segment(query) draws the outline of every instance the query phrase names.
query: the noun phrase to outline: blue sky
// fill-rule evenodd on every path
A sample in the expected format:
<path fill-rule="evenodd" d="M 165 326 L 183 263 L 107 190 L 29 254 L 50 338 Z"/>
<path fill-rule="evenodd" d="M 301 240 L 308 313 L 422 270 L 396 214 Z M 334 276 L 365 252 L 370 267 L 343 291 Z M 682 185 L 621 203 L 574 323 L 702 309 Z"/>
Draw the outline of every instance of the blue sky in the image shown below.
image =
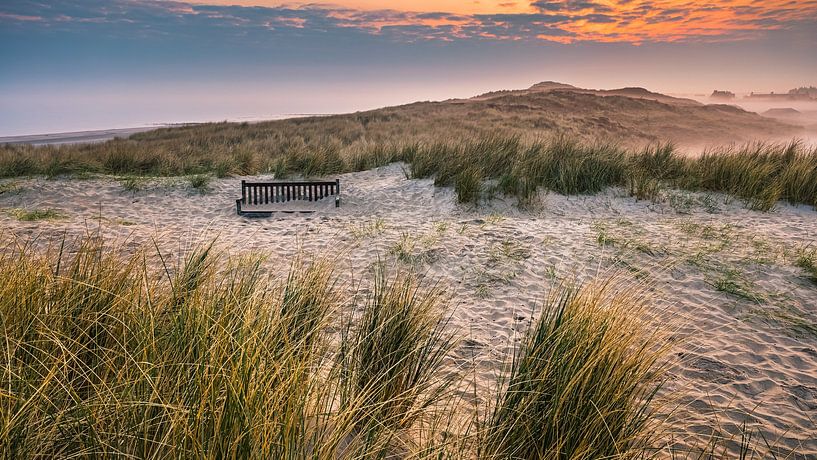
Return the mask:
<path fill-rule="evenodd" d="M 526 87 L 538 81 L 553 80 L 589 87 L 644 86 L 657 91 L 680 93 L 707 93 L 716 88 L 737 91 L 785 90 L 798 85 L 817 84 L 817 0 L 788 1 L 716 0 L 708 2 L 678 2 L 674 0 L 581 0 L 517 2 L 389 2 L 387 7 L 365 0 L 305 4 L 239 0 L 244 6 L 144 0 L 74 0 L 51 2 L 13 0 L 0 5 L 0 136 L 142 125 L 152 123 L 270 117 L 283 114 L 344 112 L 414 101 L 464 97 L 490 90 Z"/>

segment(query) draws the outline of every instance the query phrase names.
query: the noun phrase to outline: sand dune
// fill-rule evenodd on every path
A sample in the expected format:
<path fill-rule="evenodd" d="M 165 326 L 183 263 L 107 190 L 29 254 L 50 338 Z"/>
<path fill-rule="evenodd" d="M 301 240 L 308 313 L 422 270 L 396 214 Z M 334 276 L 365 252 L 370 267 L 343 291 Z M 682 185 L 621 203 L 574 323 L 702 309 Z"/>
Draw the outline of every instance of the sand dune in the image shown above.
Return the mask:
<path fill-rule="evenodd" d="M 687 150 L 695 150 L 732 143 L 743 143 L 758 140 L 785 141 L 814 134 L 805 127 L 808 123 L 775 117 L 765 117 L 732 105 L 705 104 L 689 99 L 670 96 L 635 87 L 606 90 L 584 89 L 561 83 L 543 82 L 526 89 L 497 91 L 465 99 L 454 99 L 438 102 L 422 102 L 348 114 L 306 117 L 252 123 L 253 138 L 264 139 L 279 131 L 309 139 L 316 131 L 325 136 L 334 136 L 344 143 L 355 141 L 436 141 L 496 132 L 535 138 L 546 138 L 561 135 L 588 142 L 612 142 L 638 148 L 650 143 L 670 141 Z M 142 142 L 174 138 L 198 129 L 194 125 L 188 130 L 158 130 L 152 133 L 140 134 L 145 128 L 0 138 L 0 144 L 49 144 L 97 142 L 137 134 L 133 139 Z"/>
<path fill-rule="evenodd" d="M 347 279 L 359 279 L 379 258 L 393 264 L 409 265 L 446 285 L 454 301 L 453 326 L 463 339 L 449 358 L 452 373 L 464 362 L 475 362 L 478 387 L 487 391 L 495 385 L 497 372 L 550 288 L 566 280 L 619 271 L 649 287 L 655 296 L 654 313 L 678 322 L 673 364 L 663 394 L 678 450 L 704 446 L 715 428 L 734 435 L 743 423 L 760 429 L 779 453 L 796 452 L 803 458 L 817 457 L 817 287 L 793 262 L 798 249 L 817 241 L 817 211 L 781 204 L 771 213 L 752 212 L 725 196 L 669 191 L 660 202 L 637 202 L 616 188 L 592 197 L 568 197 L 542 192 L 534 209 L 519 210 L 511 201 L 500 198 L 478 209 L 457 205 L 451 189 L 435 188 L 430 180 L 407 180 L 399 164 L 342 176 L 343 205 L 336 209 L 332 201 L 289 205 L 268 219 L 243 218 L 234 215 L 240 177 L 213 181 L 207 194 L 199 194 L 180 179 L 158 179 L 136 192 L 126 191 L 115 179 L 71 180 L 18 179 L 13 190 L 0 195 L 0 208 L 51 208 L 65 215 L 61 220 L 22 222 L 0 211 L 0 225 L 4 233 L 46 240 L 98 231 L 105 237 L 135 246 L 155 237 L 164 244 L 183 246 L 217 236 L 219 245 L 235 253 L 267 253 L 274 261 L 300 252 L 337 254 L 337 270 Z"/>

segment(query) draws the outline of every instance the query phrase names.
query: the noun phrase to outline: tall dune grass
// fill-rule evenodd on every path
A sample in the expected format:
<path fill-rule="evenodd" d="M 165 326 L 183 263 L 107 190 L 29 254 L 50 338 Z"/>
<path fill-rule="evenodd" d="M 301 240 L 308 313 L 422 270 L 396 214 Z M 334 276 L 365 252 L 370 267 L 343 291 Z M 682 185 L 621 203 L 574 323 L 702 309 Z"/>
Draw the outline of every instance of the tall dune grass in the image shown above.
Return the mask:
<path fill-rule="evenodd" d="M 4 241 L 0 255 L 0 384 L 0 452 L 4 458 L 287 458 L 548 459 L 651 458 L 664 441 L 652 398 L 659 386 L 667 346 L 661 335 L 641 320 L 648 300 L 608 282 L 558 290 L 545 304 L 545 308 L 524 339 L 495 394 L 474 395 L 493 402 L 486 417 L 476 416 L 450 376 L 441 371 L 455 342 L 447 324 L 445 292 L 408 273 L 377 273 L 364 300 L 338 285 L 330 263 L 295 259 L 285 279 L 269 278 L 261 258 L 228 258 L 210 245 L 191 251 L 177 267 L 154 249 L 123 256 L 91 239 L 42 251 L 18 241 Z M 360 312 L 348 319 L 339 308 Z"/>
<path fill-rule="evenodd" d="M 750 209 L 771 210 L 780 199 L 796 204 L 817 205 L 817 149 L 795 141 L 788 144 L 754 144 L 710 150 L 695 158 L 682 155 L 670 144 L 659 144 L 639 150 L 626 149 L 610 144 L 585 142 L 563 136 L 543 140 L 524 138 L 510 131 L 500 132 L 483 127 L 451 136 L 442 126 L 424 131 L 408 130 L 388 136 L 369 136 L 366 128 L 340 116 L 250 125 L 223 123 L 158 130 L 98 144 L 55 146 L 0 146 L 0 178 L 33 175 L 55 176 L 82 173 L 178 176 L 213 174 L 220 176 L 271 173 L 277 177 L 326 175 L 370 169 L 398 161 L 409 163 L 413 178 L 434 177 L 436 186 L 454 186 L 459 201 L 477 203 L 483 198 L 486 180 L 496 182 L 500 191 L 527 200 L 540 188 L 571 195 L 596 193 L 610 186 L 626 186 L 638 199 L 654 199 L 663 186 L 728 193 L 745 201 Z"/>
<path fill-rule="evenodd" d="M 736 150 L 730 149 L 708 152 L 690 165 L 692 172 L 684 181 L 696 181 L 695 185 L 706 190 L 727 192 L 745 200 L 750 208 L 764 211 L 773 208 L 777 201 L 783 199 L 793 203 L 817 205 L 817 148 L 806 149 L 799 143 L 793 142 L 789 144 L 770 145 L 762 144 L 747 145 Z"/>
<path fill-rule="evenodd" d="M 287 279 L 279 287 L 264 276 L 257 260 L 234 261 L 227 269 L 218 269 L 212 246 L 192 252 L 181 267 L 166 267 L 143 252 L 122 260 L 93 242 L 85 242 L 70 255 L 57 251 L 42 255 L 29 248 L 6 248 L 0 260 L 0 322 L 4 335 L 0 365 L 0 451 L 8 458 L 135 457 L 331 458 L 348 447 L 350 439 L 361 436 L 360 413 L 382 413 L 390 401 L 378 401 L 378 405 L 353 393 L 341 410 L 335 408 L 345 390 L 327 340 L 328 320 L 341 302 L 329 266 L 321 262 L 293 264 Z M 391 361 L 426 366 L 420 376 L 411 365 L 391 370 L 389 380 L 378 374 L 369 377 L 374 387 L 388 386 L 394 379 L 404 381 L 403 391 L 380 397 L 402 401 L 394 417 L 421 412 L 405 394 L 422 389 L 421 382 L 435 380 L 436 360 L 426 361 L 437 342 L 419 345 L 387 330 L 378 337 L 397 343 Z M 411 322 L 421 305 L 434 301 L 417 288 L 412 291 L 418 302 L 399 296 L 390 298 L 392 310 L 402 308 L 404 321 Z M 424 311 L 426 315 L 414 328 L 443 324 L 433 311 Z M 399 428 L 409 428 L 413 421 L 404 418 Z M 426 405 L 438 395 L 423 395 Z M 363 445 L 375 446 L 382 436 Z"/>
<path fill-rule="evenodd" d="M 454 344 L 453 336 L 443 316 L 443 291 L 437 287 L 424 290 L 416 277 L 409 274 L 397 274 L 389 279 L 383 270 L 377 270 L 372 290 L 365 303 L 362 315 L 354 325 L 348 325 L 341 344 L 338 356 L 342 389 L 341 407 L 354 414 L 354 424 L 363 437 L 361 447 L 368 451 L 394 451 L 399 441 L 406 442 L 398 433 L 415 425 L 418 419 L 432 417 L 431 411 L 448 392 L 453 381 L 440 375 L 443 360 Z M 378 437 L 392 440 L 384 447 Z M 433 424 L 434 420 L 423 420 Z"/>
<path fill-rule="evenodd" d="M 567 287 L 556 292 L 546 304 L 542 315 L 529 332 L 513 361 L 505 390 L 500 395 L 487 424 L 486 450 L 498 458 L 579 459 L 618 458 L 641 458 L 655 442 L 657 433 L 652 414 L 651 402 L 659 387 L 664 353 L 662 337 L 646 330 L 641 318 L 644 312 L 644 300 L 631 292 L 615 291 L 610 284 Z"/>

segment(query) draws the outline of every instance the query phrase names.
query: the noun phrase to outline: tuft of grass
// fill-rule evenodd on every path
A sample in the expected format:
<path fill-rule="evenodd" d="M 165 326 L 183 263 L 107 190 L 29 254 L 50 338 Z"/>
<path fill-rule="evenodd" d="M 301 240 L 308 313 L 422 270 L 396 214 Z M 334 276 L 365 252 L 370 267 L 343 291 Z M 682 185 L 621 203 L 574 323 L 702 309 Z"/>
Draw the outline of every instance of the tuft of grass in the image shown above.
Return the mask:
<path fill-rule="evenodd" d="M 713 152 L 707 152 L 692 164 L 695 173 L 685 181 L 695 180 L 698 186 L 705 190 L 726 192 L 743 199 L 750 209 L 765 211 L 772 210 L 779 199 L 786 199 L 793 202 L 815 205 L 817 196 L 808 181 L 817 179 L 817 169 L 814 165 L 814 161 L 817 157 L 817 149 L 807 150 L 799 141 L 786 144 L 765 144 L 761 143 L 749 144 L 737 149 L 723 149 Z"/>
<path fill-rule="evenodd" d="M 187 179 L 190 186 L 194 189 L 200 193 L 204 193 L 208 190 L 209 186 L 212 181 L 212 176 L 208 174 L 197 174 L 189 176 Z"/>
<path fill-rule="evenodd" d="M 468 168 L 458 173 L 454 183 L 454 187 L 457 197 L 457 201 L 460 203 L 471 203 L 478 206 L 481 196 L 481 175 L 475 168 Z"/>
<path fill-rule="evenodd" d="M 231 161 L 227 160 L 222 160 L 215 162 L 212 173 L 219 178 L 224 178 L 228 177 L 232 174 L 233 170 L 233 165 Z"/>
<path fill-rule="evenodd" d="M 415 252 L 417 245 L 417 240 L 408 233 L 403 231 L 399 240 L 389 249 L 389 253 L 395 256 L 399 261 L 410 264 L 414 263 L 417 259 Z"/>
<path fill-rule="evenodd" d="M 373 220 L 350 225 L 349 230 L 355 240 L 357 241 L 381 235 L 386 231 L 386 222 L 381 218 L 377 218 Z"/>
<path fill-rule="evenodd" d="M 454 344 L 453 337 L 446 327 L 448 321 L 444 316 L 443 291 L 438 287 L 425 288 L 420 279 L 410 274 L 400 273 L 388 279 L 383 270 L 379 270 L 371 293 L 368 297 L 360 320 L 355 328 L 347 329 L 339 357 L 343 371 L 343 405 L 357 407 L 359 416 L 356 422 L 360 427 L 379 430 L 409 427 L 447 392 L 452 382 L 440 375 L 440 368 L 445 357 Z"/>
<path fill-rule="evenodd" d="M 717 291 L 726 293 L 735 297 L 759 303 L 765 302 L 765 298 L 762 294 L 755 292 L 751 283 L 744 278 L 738 270 L 725 270 L 718 278 L 710 283 Z"/>
<path fill-rule="evenodd" d="M 18 182 L 10 181 L 0 183 L 0 195 L 8 194 L 12 194 L 21 193 L 22 189 Z"/>
<path fill-rule="evenodd" d="M 657 202 L 662 190 L 662 183 L 656 178 L 650 176 L 642 172 L 635 172 L 628 178 L 629 192 L 630 196 L 634 197 L 638 200 L 648 200 L 652 202 Z"/>
<path fill-rule="evenodd" d="M 388 253 L 393 256 L 399 261 L 409 265 L 413 265 L 423 263 L 433 263 L 438 257 L 438 253 L 432 248 L 439 240 L 441 234 L 435 233 L 428 234 L 420 237 L 414 236 L 407 232 L 402 232 L 398 241 L 390 247 Z"/>
<path fill-rule="evenodd" d="M 149 182 L 149 179 L 144 177 L 138 176 L 126 176 L 119 179 L 119 182 L 123 189 L 129 192 L 135 193 L 145 189 Z"/>
<path fill-rule="evenodd" d="M 9 215 L 21 221 L 29 221 L 52 220 L 62 219 L 66 217 L 64 214 L 53 209 L 36 209 L 15 208 L 6 210 Z"/>
<path fill-rule="evenodd" d="M 531 253 L 529 249 L 520 244 L 508 239 L 506 239 L 497 244 L 493 244 L 489 249 L 489 260 L 494 263 L 504 259 L 517 262 L 531 258 Z"/>
<path fill-rule="evenodd" d="M 651 417 L 651 402 L 660 385 L 664 352 L 658 337 L 642 320 L 644 301 L 632 292 L 612 290 L 610 284 L 563 287 L 549 298 L 539 320 L 533 325 L 513 359 L 505 389 L 500 394 L 487 422 L 484 445 L 490 458 L 590 459 L 599 458 L 641 458 L 654 440 L 655 430 Z"/>
<path fill-rule="evenodd" d="M 806 271 L 813 282 L 817 283 L 817 248 L 806 247 L 799 250 L 797 256 L 795 263 L 798 267 Z"/>

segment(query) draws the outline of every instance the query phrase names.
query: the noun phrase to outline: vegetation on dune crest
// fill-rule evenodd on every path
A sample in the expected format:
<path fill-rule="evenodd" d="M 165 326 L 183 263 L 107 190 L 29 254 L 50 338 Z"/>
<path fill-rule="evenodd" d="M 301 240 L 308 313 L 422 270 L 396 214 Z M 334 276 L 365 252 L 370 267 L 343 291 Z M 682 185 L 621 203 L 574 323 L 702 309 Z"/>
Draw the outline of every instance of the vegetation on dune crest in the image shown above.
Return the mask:
<path fill-rule="evenodd" d="M 260 258 L 227 259 L 210 245 L 191 251 L 180 266 L 167 266 L 167 256 L 143 250 L 126 257 L 89 239 L 75 247 L 63 246 L 44 252 L 19 241 L 5 241 L 0 256 L 0 324 L 5 338 L 0 344 L 0 450 L 6 458 L 296 458 L 543 459 L 650 458 L 664 443 L 662 426 L 654 411 L 653 397 L 659 386 L 667 347 L 660 334 L 642 320 L 647 299 L 608 282 L 560 289 L 551 297 L 516 352 L 495 394 L 465 395 L 444 365 L 455 342 L 444 312 L 443 289 L 425 286 L 414 274 L 377 271 L 365 299 L 339 287 L 328 262 L 295 260 L 283 281 L 267 277 Z M 476 411 L 466 397 L 492 401 L 487 412 Z M 357 313 L 347 318 L 339 309 L 342 305 Z"/>
<path fill-rule="evenodd" d="M 409 163 L 409 171 L 414 178 L 434 177 L 437 186 L 454 186 L 459 202 L 479 203 L 487 191 L 496 190 L 528 201 L 539 187 L 564 194 L 592 194 L 612 185 L 626 187 L 635 198 L 654 200 L 665 186 L 727 193 L 742 199 L 751 209 L 771 210 L 780 199 L 799 204 L 817 205 L 817 149 L 797 142 L 786 144 L 753 144 L 708 151 L 696 158 L 681 156 L 671 144 L 661 144 L 634 151 L 604 143 L 588 143 L 565 137 L 539 140 L 509 131 L 502 133 L 482 127 L 453 137 L 434 128 L 424 131 L 389 132 L 390 136 L 369 136 L 369 129 L 341 116 L 252 125 L 225 123 L 157 130 L 99 144 L 55 146 L 0 146 L 0 176 L 7 177 L 42 174 L 52 177 L 67 174 L 100 173 L 127 177 L 123 185 L 131 191 L 140 188 L 139 176 L 188 176 L 192 188 L 205 191 L 211 175 L 273 173 L 277 178 L 296 175 L 317 176 L 370 169 L 399 161 Z M 486 188 L 485 180 L 495 184 Z"/>

